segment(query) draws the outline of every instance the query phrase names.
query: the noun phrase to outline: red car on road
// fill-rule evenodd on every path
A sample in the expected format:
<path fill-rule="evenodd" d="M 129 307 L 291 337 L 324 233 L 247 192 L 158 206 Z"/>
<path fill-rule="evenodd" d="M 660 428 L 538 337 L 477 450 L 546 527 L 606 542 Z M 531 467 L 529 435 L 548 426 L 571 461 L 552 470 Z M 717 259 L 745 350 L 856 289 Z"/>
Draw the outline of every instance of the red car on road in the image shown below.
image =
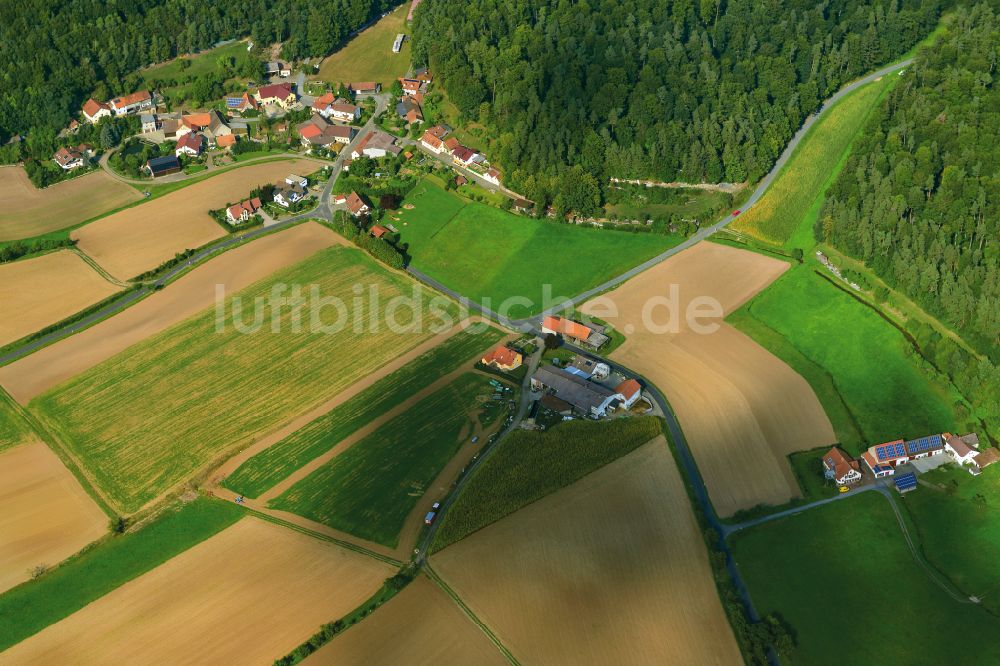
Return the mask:
<path fill-rule="evenodd" d="M 737 209 L 732 212 L 732 216 L 734 217 L 739 215 L 741 212 L 741 210 Z"/>

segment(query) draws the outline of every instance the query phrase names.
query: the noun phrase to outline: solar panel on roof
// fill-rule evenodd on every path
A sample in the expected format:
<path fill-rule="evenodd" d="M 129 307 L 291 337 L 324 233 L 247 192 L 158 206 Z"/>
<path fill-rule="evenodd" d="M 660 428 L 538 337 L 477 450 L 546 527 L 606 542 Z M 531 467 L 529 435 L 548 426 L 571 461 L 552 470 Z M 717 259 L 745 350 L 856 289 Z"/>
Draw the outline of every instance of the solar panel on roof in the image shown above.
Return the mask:
<path fill-rule="evenodd" d="M 906 455 L 905 448 L 903 444 L 895 444 L 895 455 L 898 457 Z"/>

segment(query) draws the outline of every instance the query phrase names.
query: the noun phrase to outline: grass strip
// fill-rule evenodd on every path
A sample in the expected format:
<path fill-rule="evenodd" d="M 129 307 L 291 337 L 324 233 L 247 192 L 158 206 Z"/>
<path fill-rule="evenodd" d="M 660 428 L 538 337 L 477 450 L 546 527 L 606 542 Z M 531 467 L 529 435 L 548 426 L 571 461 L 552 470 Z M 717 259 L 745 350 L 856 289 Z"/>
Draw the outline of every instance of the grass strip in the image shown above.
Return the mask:
<path fill-rule="evenodd" d="M 37 579 L 23 583 L 0 596 L 0 652 L 66 617 L 131 580 L 145 573 L 235 523 L 245 512 L 234 504 L 202 497 L 192 502 L 169 510 L 137 531 L 118 536 L 111 536 L 74 556 L 61 565 Z"/>

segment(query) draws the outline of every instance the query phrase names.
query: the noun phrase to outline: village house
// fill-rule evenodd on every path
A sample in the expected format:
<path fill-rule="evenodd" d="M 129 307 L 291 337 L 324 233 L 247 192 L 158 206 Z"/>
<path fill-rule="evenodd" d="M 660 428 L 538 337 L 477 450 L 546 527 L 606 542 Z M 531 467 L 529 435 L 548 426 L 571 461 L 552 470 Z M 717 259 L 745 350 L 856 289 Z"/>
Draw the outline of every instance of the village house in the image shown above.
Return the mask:
<path fill-rule="evenodd" d="M 97 123 L 102 117 L 111 117 L 112 114 L 110 106 L 106 103 L 98 102 L 91 97 L 82 107 L 83 114 L 87 121 L 91 123 Z"/>
<path fill-rule="evenodd" d="M 333 124 L 318 114 L 314 114 L 311 119 L 300 124 L 296 128 L 303 146 L 308 147 L 325 147 L 334 143 L 349 144 L 357 134 L 357 129 L 350 126 Z"/>
<path fill-rule="evenodd" d="M 380 239 L 390 231 L 387 227 L 380 225 L 373 225 L 369 231 L 370 235 L 375 238 Z"/>
<path fill-rule="evenodd" d="M 259 110 L 259 105 L 256 99 L 248 93 L 244 93 L 241 97 L 226 97 L 226 105 L 227 109 L 230 114 L 244 112 L 248 110 Z"/>
<path fill-rule="evenodd" d="M 399 77 L 399 81 L 402 87 L 403 95 L 408 96 L 413 96 L 423 91 L 422 90 L 423 82 L 417 79 L 409 79 L 411 78 Z"/>
<path fill-rule="evenodd" d="M 354 217 L 358 217 L 369 212 L 369 207 L 361 197 L 357 193 L 352 191 L 348 196 L 345 203 L 346 203 L 348 209 Z"/>
<path fill-rule="evenodd" d="M 449 137 L 443 141 L 443 149 L 440 153 L 445 154 L 452 155 L 454 151 L 462 147 L 460 143 L 457 138 L 453 137 Z"/>
<path fill-rule="evenodd" d="M 404 119 L 410 124 L 422 122 L 423 116 L 419 104 L 410 98 L 405 98 L 396 105 L 396 112 L 399 117 Z"/>
<path fill-rule="evenodd" d="M 356 96 L 373 95 L 381 92 L 381 84 L 377 82 L 353 82 L 348 85 L 349 91 Z"/>
<path fill-rule="evenodd" d="M 220 148 L 228 150 L 230 149 L 237 143 L 238 139 L 237 135 L 233 134 L 218 137 L 216 141 L 216 145 Z"/>
<path fill-rule="evenodd" d="M 175 148 L 175 154 L 178 158 L 182 155 L 195 156 L 199 156 L 204 148 L 205 141 L 203 135 L 194 132 L 190 132 L 181 136 L 177 141 Z"/>
<path fill-rule="evenodd" d="M 264 105 L 271 104 L 275 104 L 286 110 L 292 107 L 297 102 L 297 97 L 289 83 L 279 83 L 270 85 L 262 86 L 257 92 L 255 96 L 258 102 Z"/>
<path fill-rule="evenodd" d="M 68 171 L 84 166 L 88 162 L 86 155 L 79 148 L 71 147 L 62 147 L 53 154 L 53 159 L 63 170 Z"/>
<path fill-rule="evenodd" d="M 482 175 L 483 179 L 493 184 L 493 185 L 500 186 L 501 182 L 501 175 L 499 171 L 495 168 L 490 167 L 486 173 Z"/>
<path fill-rule="evenodd" d="M 604 328 L 596 325 L 590 327 L 575 321 L 558 316 L 546 316 L 543 320 L 541 329 L 543 334 L 554 334 L 564 336 L 595 349 L 604 345 L 609 339 L 604 333 Z"/>
<path fill-rule="evenodd" d="M 581 377 L 585 379 L 595 379 L 602 380 L 607 378 L 610 373 L 610 368 L 607 364 L 600 362 L 581 354 L 574 357 L 571 363 L 563 367 L 564 370 L 570 373 Z"/>
<path fill-rule="evenodd" d="M 226 212 L 227 219 L 229 223 L 234 225 L 240 222 L 245 222 L 262 207 L 260 199 L 256 197 L 233 205 L 228 208 Z"/>
<path fill-rule="evenodd" d="M 150 173 L 151 177 L 155 178 L 164 176 L 178 172 L 182 169 L 176 156 L 172 155 L 149 159 L 145 166 L 146 170 Z"/>
<path fill-rule="evenodd" d="M 329 92 L 315 99 L 312 106 L 313 110 L 325 118 L 330 118 L 342 122 L 353 122 L 359 120 L 361 116 L 361 107 L 352 104 L 346 100 L 340 98 L 336 98 L 333 93 Z"/>
<path fill-rule="evenodd" d="M 363 155 L 373 158 L 379 158 L 384 157 L 388 154 L 397 155 L 401 152 L 401 148 L 395 144 L 395 138 L 392 136 L 380 130 L 374 130 L 365 135 L 351 153 L 351 158 L 356 159 Z"/>
<path fill-rule="evenodd" d="M 460 145 L 452 151 L 453 162 L 458 165 L 468 167 L 476 163 L 481 163 L 486 161 L 484 156 L 473 150 L 467 147 Z"/>
<path fill-rule="evenodd" d="M 513 204 L 514 211 L 523 214 L 529 214 L 534 210 L 535 204 L 529 200 L 522 198 L 515 198 Z"/>
<path fill-rule="evenodd" d="M 110 107 L 115 116 L 119 117 L 134 114 L 144 110 L 153 108 L 154 104 L 153 98 L 149 91 L 144 90 L 110 100 Z"/>
<path fill-rule="evenodd" d="M 346 203 L 347 198 L 347 194 L 338 193 L 332 194 L 332 200 L 335 205 L 342 204 Z"/>
<path fill-rule="evenodd" d="M 823 457 L 822 462 L 825 477 L 832 480 L 838 485 L 848 485 L 860 482 L 862 474 L 859 462 L 834 445 Z"/>
<path fill-rule="evenodd" d="M 974 476 L 978 476 L 984 469 L 1000 460 L 1000 451 L 996 448 L 991 447 L 982 451 L 971 460 L 968 471 Z"/>
<path fill-rule="evenodd" d="M 148 134 L 157 131 L 160 127 L 157 116 L 152 113 L 143 113 L 140 118 L 141 120 L 141 132 Z"/>
<path fill-rule="evenodd" d="M 429 130 L 424 132 L 421 138 L 421 145 L 428 150 L 436 154 L 440 154 L 442 152 L 444 144 L 442 140 L 433 134 Z"/>
<path fill-rule="evenodd" d="M 641 386 L 636 379 L 631 378 L 623 381 L 615 387 L 615 392 L 620 395 L 623 401 L 623 407 L 627 409 L 631 408 L 641 397 Z"/>
<path fill-rule="evenodd" d="M 480 359 L 483 365 L 490 366 L 503 371 L 510 371 L 516 369 L 522 365 L 523 359 L 521 354 L 503 345 L 495 348 L 486 354 Z"/>
<path fill-rule="evenodd" d="M 275 185 L 273 196 L 273 201 L 284 208 L 288 208 L 304 198 L 307 193 L 306 187 L 300 181 L 290 182 L 290 178 Z"/>

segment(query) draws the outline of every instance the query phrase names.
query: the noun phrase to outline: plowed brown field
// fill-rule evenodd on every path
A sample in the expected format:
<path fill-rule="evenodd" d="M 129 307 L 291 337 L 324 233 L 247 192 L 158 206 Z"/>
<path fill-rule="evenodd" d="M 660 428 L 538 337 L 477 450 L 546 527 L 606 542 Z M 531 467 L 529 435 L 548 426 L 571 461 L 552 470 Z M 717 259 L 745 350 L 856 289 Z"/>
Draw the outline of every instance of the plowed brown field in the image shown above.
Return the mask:
<path fill-rule="evenodd" d="M 39 565 L 53 566 L 104 534 L 108 523 L 107 517 L 85 492 L 76 479 L 49 448 L 40 442 L 19 445 L 0 454 L 0 593 L 30 578 L 30 570 Z"/>
<path fill-rule="evenodd" d="M 801 494 L 785 456 L 789 453 L 833 443 L 837 437 L 812 388 L 801 376 L 745 335 L 718 319 L 700 319 L 701 323 L 718 323 L 718 330 L 704 335 L 692 329 L 680 315 L 676 330 L 664 333 L 651 331 L 643 322 L 642 311 L 651 298 L 670 295 L 671 285 L 677 285 L 681 314 L 692 300 L 705 295 L 717 300 L 724 315 L 733 311 L 780 276 L 789 267 L 785 262 L 718 244 L 703 242 L 650 269 L 608 294 L 587 303 L 582 309 L 609 320 L 627 333 L 627 341 L 612 354 L 612 358 L 644 375 L 664 393 L 677 415 L 719 516 L 728 516 L 761 503 L 781 504 Z M 665 307 L 654 311 L 655 324 L 667 322 Z M 618 311 L 617 317 L 602 311 L 610 301 Z"/>
<path fill-rule="evenodd" d="M 21 166 L 0 167 L 0 241 L 28 238 L 69 227 L 142 198 L 137 190 L 115 179 L 102 171 L 81 176 L 40 190 L 34 187 Z"/>
<path fill-rule="evenodd" d="M 116 293 L 122 289 L 107 281 L 77 254 L 66 249 L 37 257 L 0 265 L 0 301 L 4 313 L 0 320 L 0 347 L 60 321 Z"/>
<path fill-rule="evenodd" d="M 588 476 L 449 547 L 431 558 L 433 567 L 498 639 L 522 663 L 560 664 L 737 664 L 743 661 L 715 589 L 704 543 L 680 475 L 662 436 Z"/>
<path fill-rule="evenodd" d="M 309 666 L 328 664 L 341 666 L 383 664 L 406 664 L 410 666 L 430 666 L 448 664 L 467 664 L 479 666 L 505 666 L 508 662 L 486 636 L 436 584 L 421 575 L 398 595 L 360 624 L 339 636 L 307 660 Z"/>
<path fill-rule="evenodd" d="M 16 664 L 270 664 L 314 633 L 321 624 L 348 613 L 369 597 L 394 570 L 389 565 L 289 529 L 250 516 L 213 537 L 117 589 L 0 655 L 0 662 Z"/>
<path fill-rule="evenodd" d="M 31 398 L 95 365 L 132 345 L 212 306 L 215 299 L 216 285 L 225 285 L 227 293 L 234 293 L 284 267 L 305 259 L 321 249 L 341 241 L 332 231 L 314 223 L 306 223 L 253 241 L 214 258 L 159 291 L 111 318 L 72 336 L 40 350 L 0 369 L 0 382 L 21 404 L 26 404 Z"/>
<path fill-rule="evenodd" d="M 253 187 L 278 181 L 290 173 L 306 173 L 316 170 L 318 163 L 300 159 L 251 165 L 225 172 L 156 199 L 148 203 L 125 210 L 94 222 L 72 232 L 70 237 L 78 240 L 78 247 L 92 257 L 106 270 L 119 279 L 126 280 L 152 269 L 186 249 L 197 248 L 227 234 L 208 214 L 209 210 L 221 208 L 227 203 L 245 198 Z"/>

